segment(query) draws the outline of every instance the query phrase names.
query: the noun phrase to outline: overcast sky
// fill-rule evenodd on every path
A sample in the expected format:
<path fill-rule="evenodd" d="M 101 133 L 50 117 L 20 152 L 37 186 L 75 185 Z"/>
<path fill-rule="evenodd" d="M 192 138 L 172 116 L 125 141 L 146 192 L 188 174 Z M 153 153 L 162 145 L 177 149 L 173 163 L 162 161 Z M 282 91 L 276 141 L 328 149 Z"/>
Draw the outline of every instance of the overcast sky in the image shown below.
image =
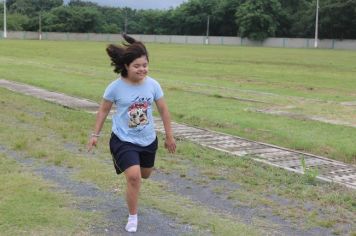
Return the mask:
<path fill-rule="evenodd" d="M 188 0 L 87 0 L 89 1 L 97 3 L 100 5 L 106 6 L 123 7 L 129 7 L 135 9 L 167 9 L 176 7 Z M 65 3 L 69 2 L 69 0 L 64 0 Z"/>

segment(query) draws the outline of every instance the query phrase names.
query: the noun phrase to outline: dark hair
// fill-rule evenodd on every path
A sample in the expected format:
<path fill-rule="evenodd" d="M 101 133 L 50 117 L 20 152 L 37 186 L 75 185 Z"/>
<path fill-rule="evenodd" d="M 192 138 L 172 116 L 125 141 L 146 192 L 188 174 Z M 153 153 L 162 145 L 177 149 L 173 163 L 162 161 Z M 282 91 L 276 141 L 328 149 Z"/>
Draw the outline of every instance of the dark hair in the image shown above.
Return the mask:
<path fill-rule="evenodd" d="M 111 65 L 115 67 L 114 72 L 115 72 L 122 75 L 120 76 L 126 77 L 128 73 L 125 67 L 125 65 L 130 65 L 134 60 L 143 56 L 147 56 L 146 57 L 148 61 L 148 53 L 143 43 L 139 41 L 137 41 L 133 38 L 125 34 L 121 35 L 125 40 L 127 43 L 124 42 L 122 46 L 118 46 L 111 44 L 106 48 L 107 53 L 109 56 L 111 60 Z"/>

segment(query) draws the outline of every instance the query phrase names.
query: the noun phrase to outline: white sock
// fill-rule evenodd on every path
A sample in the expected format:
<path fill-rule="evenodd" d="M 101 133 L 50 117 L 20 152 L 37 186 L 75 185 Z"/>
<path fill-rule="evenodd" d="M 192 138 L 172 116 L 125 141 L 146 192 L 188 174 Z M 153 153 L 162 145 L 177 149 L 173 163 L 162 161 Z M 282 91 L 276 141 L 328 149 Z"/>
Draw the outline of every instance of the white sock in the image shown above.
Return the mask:
<path fill-rule="evenodd" d="M 129 215 L 128 220 L 128 222 L 125 228 L 126 231 L 129 232 L 136 232 L 137 230 L 137 226 L 138 222 L 137 217 L 138 219 L 137 214 L 133 215 Z"/>

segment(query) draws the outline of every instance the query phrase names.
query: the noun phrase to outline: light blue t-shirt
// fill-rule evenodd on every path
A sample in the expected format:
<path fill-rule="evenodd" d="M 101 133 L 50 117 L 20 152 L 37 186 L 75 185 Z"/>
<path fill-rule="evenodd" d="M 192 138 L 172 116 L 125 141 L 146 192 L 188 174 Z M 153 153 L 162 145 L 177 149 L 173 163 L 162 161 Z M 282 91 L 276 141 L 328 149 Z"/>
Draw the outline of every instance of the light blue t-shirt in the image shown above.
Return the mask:
<path fill-rule="evenodd" d="M 107 87 L 103 96 L 104 99 L 115 103 L 117 110 L 112 119 L 112 131 L 117 135 L 120 140 L 136 144 L 140 146 L 147 146 L 155 140 L 156 136 L 153 117 L 152 113 L 154 104 L 155 101 L 163 97 L 163 92 L 158 82 L 152 78 L 147 76 L 141 84 L 137 85 L 130 84 L 120 78 L 119 78 L 114 81 Z"/>

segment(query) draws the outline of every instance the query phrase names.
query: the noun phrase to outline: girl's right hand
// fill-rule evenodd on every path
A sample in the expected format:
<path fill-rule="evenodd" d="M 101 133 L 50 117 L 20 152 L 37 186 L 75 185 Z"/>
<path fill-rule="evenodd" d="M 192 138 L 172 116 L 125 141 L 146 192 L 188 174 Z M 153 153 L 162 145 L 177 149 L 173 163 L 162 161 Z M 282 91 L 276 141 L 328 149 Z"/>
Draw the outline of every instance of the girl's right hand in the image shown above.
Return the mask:
<path fill-rule="evenodd" d="M 97 144 L 98 138 L 99 137 L 91 136 L 87 145 L 87 149 L 89 153 L 93 148 L 95 146 L 96 148 Z"/>
<path fill-rule="evenodd" d="M 170 153 L 174 153 L 176 149 L 176 144 L 175 140 L 173 136 L 169 136 L 171 137 L 166 137 L 165 142 L 165 147 L 169 152 Z"/>

